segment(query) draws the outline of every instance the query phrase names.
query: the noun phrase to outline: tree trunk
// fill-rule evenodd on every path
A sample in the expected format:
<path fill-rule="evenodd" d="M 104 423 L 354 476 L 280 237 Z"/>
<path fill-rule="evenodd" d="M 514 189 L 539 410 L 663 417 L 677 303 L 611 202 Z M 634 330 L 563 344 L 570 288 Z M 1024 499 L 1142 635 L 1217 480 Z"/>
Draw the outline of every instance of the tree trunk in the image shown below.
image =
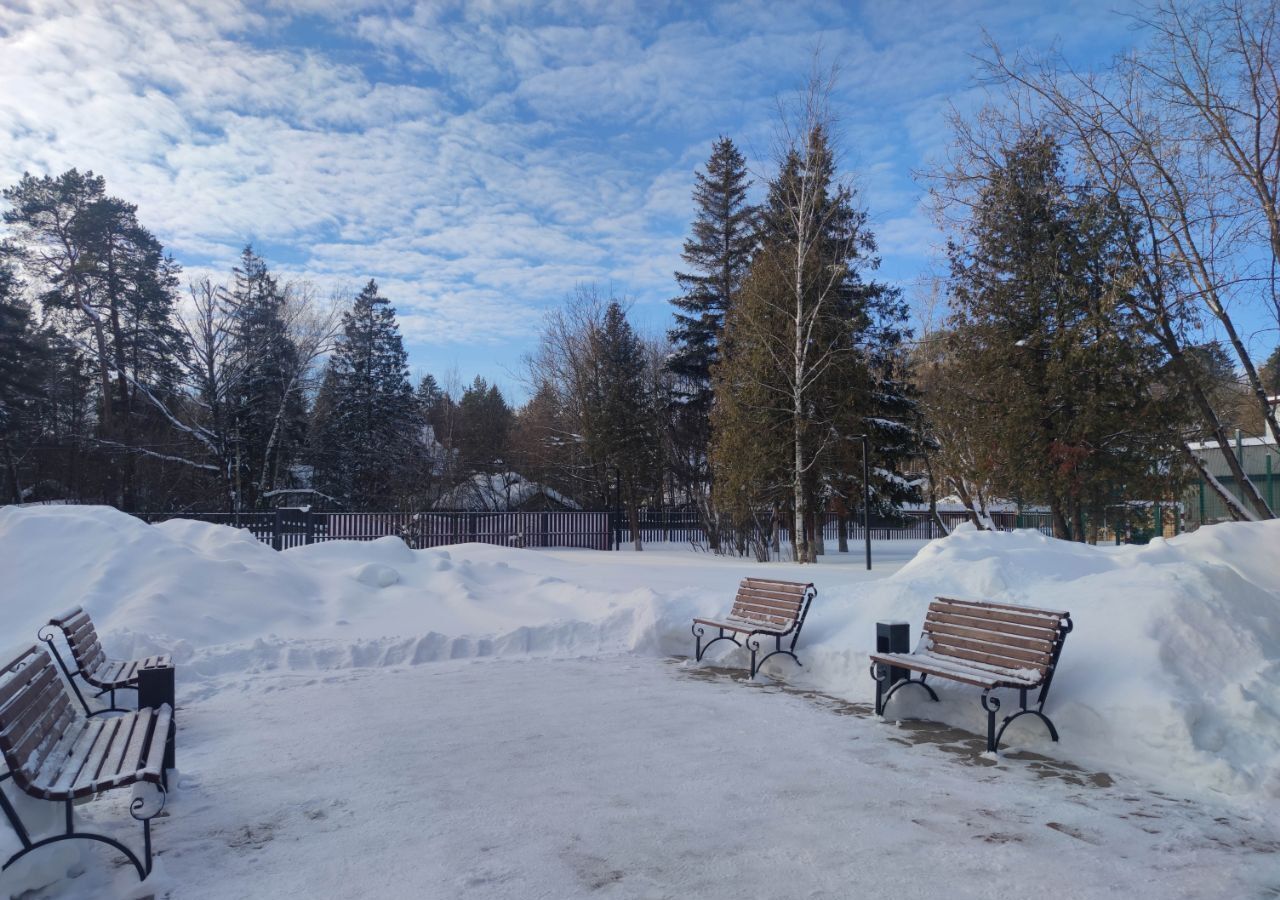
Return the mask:
<path fill-rule="evenodd" d="M 12 503 L 19 504 L 23 502 L 22 490 L 17 467 L 12 452 L 12 450 L 7 441 L 3 441 L 3 446 L 6 466 L 11 484 Z"/>
<path fill-rule="evenodd" d="M 633 541 L 635 551 L 639 552 L 643 550 L 643 543 L 640 529 L 639 512 L 638 504 L 633 490 L 628 490 L 628 515 Z"/>
<path fill-rule="evenodd" d="M 849 548 L 848 540 L 849 536 L 849 515 L 847 509 L 843 509 L 838 515 L 837 525 L 838 551 L 841 553 L 849 553 Z"/>
<path fill-rule="evenodd" d="M 987 526 L 984 520 L 984 516 L 980 514 L 973 497 L 962 478 L 952 477 L 950 481 L 966 510 L 971 521 L 978 530 L 987 530 Z"/>
<path fill-rule="evenodd" d="M 805 466 L 804 440 L 802 422 L 802 400 L 798 386 L 801 373 L 799 355 L 801 351 L 800 342 L 800 331 L 797 326 L 797 376 L 797 387 L 793 393 L 793 496 L 794 500 L 792 540 L 793 560 L 800 563 L 812 562 L 810 546 L 806 535 L 808 519 L 808 499 L 804 476 Z"/>
<path fill-rule="evenodd" d="M 1070 540 L 1070 529 L 1060 503 L 1057 499 L 1053 499 L 1050 504 L 1051 517 L 1053 530 L 1053 536 L 1058 539 L 1066 540 Z"/>

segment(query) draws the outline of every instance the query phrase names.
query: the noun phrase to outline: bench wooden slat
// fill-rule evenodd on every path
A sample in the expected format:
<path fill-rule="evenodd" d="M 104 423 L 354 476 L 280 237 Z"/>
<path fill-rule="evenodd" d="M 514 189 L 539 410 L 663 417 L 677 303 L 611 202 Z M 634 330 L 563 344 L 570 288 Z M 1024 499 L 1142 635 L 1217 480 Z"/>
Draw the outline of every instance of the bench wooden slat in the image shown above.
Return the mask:
<path fill-rule="evenodd" d="M 82 617 L 87 618 L 87 613 L 83 606 L 77 606 L 69 609 L 63 613 L 50 619 L 50 624 L 60 627 L 64 627 L 75 624 L 78 624 L 78 620 Z"/>
<path fill-rule="evenodd" d="M 958 636 L 946 631 L 930 630 L 927 634 L 935 649 L 942 647 L 954 647 L 972 652 L 987 653 L 1014 661 L 1027 666 L 1040 667 L 1047 665 L 1051 660 L 1051 652 L 1047 650 L 1029 650 L 1002 642 Z"/>
<path fill-rule="evenodd" d="M 942 612 L 998 623 L 1023 626 L 1041 631 L 1056 631 L 1061 617 L 1055 614 L 1049 615 L 1021 614 L 1000 609 L 984 610 L 971 604 L 965 604 L 940 598 L 932 604 Z"/>
<path fill-rule="evenodd" d="M 984 627 L 977 627 L 971 624 L 961 625 L 951 621 L 954 617 L 947 617 L 932 615 L 926 619 L 924 629 L 930 633 L 940 633 L 952 635 L 956 637 L 988 642 L 996 641 L 1010 647 L 1016 647 L 1033 652 L 1051 652 L 1054 644 L 1054 639 L 1013 634 Z"/>
<path fill-rule="evenodd" d="M 695 618 L 693 622 L 743 633 L 758 630 L 773 632 L 778 630 L 776 626 L 770 623 L 741 620 L 736 621 L 731 619 L 718 620 L 699 618 Z"/>
<path fill-rule="evenodd" d="M 41 758 L 33 779 L 33 785 L 41 789 L 46 797 L 54 796 L 54 787 L 60 778 L 66 776 L 68 785 L 84 764 L 84 756 L 98 738 L 107 720 L 84 719 L 76 722 L 60 735 L 53 735 L 57 740 L 43 748 Z M 78 762 L 72 754 L 78 750 L 79 754 Z M 73 770 L 68 774 L 67 769 Z"/>
<path fill-rule="evenodd" d="M 1069 612 L 982 600 L 971 600 L 939 596 L 934 601 L 959 606 L 966 606 L 979 610 L 990 610 L 1015 613 L 1021 615 L 1048 619 L 1058 622 L 1071 617 Z"/>
<path fill-rule="evenodd" d="M 797 610 L 802 604 L 802 598 L 779 597 L 753 591 L 742 590 L 736 596 L 734 600 L 775 606 L 790 610 Z"/>
<path fill-rule="evenodd" d="M 778 631 L 784 631 L 790 628 L 793 620 L 791 619 L 754 615 L 750 616 L 741 616 L 732 613 L 725 621 L 732 623 L 740 623 L 754 629 L 762 627 L 768 629 Z"/>
<path fill-rule="evenodd" d="M 976 618 L 972 616 L 964 616 L 935 609 L 931 606 L 926 618 L 926 623 L 934 621 L 1003 634 L 1033 640 L 1055 642 L 1057 632 L 1042 628 L 1025 626 L 1006 622 Z"/>
<path fill-rule="evenodd" d="M 782 608 L 770 605 L 764 605 L 739 599 L 733 604 L 732 613 L 744 613 L 749 617 L 757 615 L 764 615 L 789 619 L 794 619 L 799 615 L 799 611 L 795 609 Z"/>
<path fill-rule="evenodd" d="M 811 586 L 809 583 L 804 583 L 775 579 L 770 579 L 753 576 L 743 578 L 743 582 L 754 585 L 765 585 L 775 587 L 779 587 L 791 591 L 803 593 Z"/>
<path fill-rule="evenodd" d="M 790 608 L 797 608 L 803 603 L 803 595 L 788 594 L 758 589 L 744 587 L 739 589 L 736 597 L 750 599 L 756 601 L 773 603 Z"/>
<path fill-rule="evenodd" d="M 35 675 L 38 669 L 38 655 L 41 651 L 36 646 L 31 646 L 5 666 L 4 670 L 0 671 L 0 710 L 17 693 L 22 689 L 23 685 Z"/>
<path fill-rule="evenodd" d="M 3 719 L 0 723 L 0 740 L 10 746 L 18 746 L 33 727 L 37 727 L 40 721 L 57 698 L 59 693 L 66 694 L 56 672 L 46 670 L 41 672 L 37 678 L 28 684 L 28 688 L 4 709 Z"/>
<path fill-rule="evenodd" d="M 1047 664 L 1047 660 L 1042 664 L 1034 664 L 992 652 L 984 652 L 972 650 L 962 647 L 934 642 L 928 651 L 930 655 L 950 657 L 971 662 L 975 662 L 1015 670 L 1023 670 L 1034 671 L 1042 675 Z"/>
<path fill-rule="evenodd" d="M 63 626 L 64 635 L 70 644 L 87 644 L 97 639 L 96 630 L 92 622 L 86 615 L 78 624 Z"/>
<path fill-rule="evenodd" d="M 114 781 L 128 765 L 129 759 L 128 752 L 134 740 L 135 733 L 140 732 L 144 737 L 153 711 L 145 707 L 135 715 L 119 718 L 121 724 L 109 745 L 105 748 L 92 777 L 88 778 L 88 771 L 84 771 L 71 790 L 81 790 Z M 137 753 L 132 759 L 134 771 L 137 767 Z"/>
<path fill-rule="evenodd" d="M 160 707 L 151 721 L 148 736 L 150 751 L 146 759 L 140 762 L 140 776 L 145 780 L 158 782 L 162 776 L 165 750 L 174 710 L 166 703 Z"/>
<path fill-rule="evenodd" d="M 33 667 L 28 670 L 17 674 L 0 689 L 0 721 L 6 722 L 19 715 L 30 703 L 30 692 L 42 690 L 44 686 L 57 679 L 57 673 L 48 667 Z M 0 734 L 6 730 L 4 726 L 0 725 Z"/>
<path fill-rule="evenodd" d="M 982 677 L 972 674 L 963 674 L 957 669 L 945 669 L 939 666 L 932 665 L 919 655 L 913 654 L 890 654 L 888 655 L 871 655 L 871 661 L 928 674 L 939 675 L 964 683 L 984 688 L 993 686 L 995 682 L 994 678 Z"/>
<path fill-rule="evenodd" d="M 41 769 L 48 766 L 55 748 L 63 741 L 72 739 L 81 734 L 85 729 L 98 724 L 88 720 L 78 720 L 72 707 L 68 704 L 58 716 L 50 721 L 47 730 L 30 734 L 24 744 L 13 750 L 14 759 L 23 760 L 22 769 L 33 782 Z"/>
<path fill-rule="evenodd" d="M 934 675 L 980 687 L 1008 686 L 1013 687 L 1035 687 L 1039 682 L 1039 677 L 1032 679 L 1019 674 L 1014 670 L 983 666 L 948 657 L 937 657 L 927 653 L 910 653 L 906 654 L 876 654 L 871 657 L 872 661 Z"/>
<path fill-rule="evenodd" d="M 796 612 L 784 612 L 779 609 L 772 609 L 768 607 L 757 607 L 744 603 L 734 603 L 729 615 L 744 618 L 764 618 L 764 620 L 775 620 L 789 622 L 796 619 Z"/>

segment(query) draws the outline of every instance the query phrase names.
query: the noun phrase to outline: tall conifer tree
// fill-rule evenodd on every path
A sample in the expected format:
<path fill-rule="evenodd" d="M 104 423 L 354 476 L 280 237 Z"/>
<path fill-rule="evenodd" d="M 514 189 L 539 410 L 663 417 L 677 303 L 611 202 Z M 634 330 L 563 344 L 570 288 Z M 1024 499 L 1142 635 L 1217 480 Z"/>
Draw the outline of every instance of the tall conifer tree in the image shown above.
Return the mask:
<path fill-rule="evenodd" d="M 693 196 L 696 210 L 690 237 L 685 241 L 682 258 L 689 271 L 675 273 L 682 295 L 673 299 L 675 326 L 668 332 L 673 348 L 666 365 L 676 378 L 672 393 L 673 407 L 670 413 L 672 460 L 678 477 L 703 508 L 705 526 L 714 543 L 717 534 L 708 505 L 710 418 L 713 395 L 711 373 L 720 357 L 725 315 L 738 293 L 749 264 L 755 240 L 754 227 L 755 209 L 746 201 L 750 183 L 744 158 L 731 139 L 723 136 L 715 142 L 704 172 L 696 172 Z"/>
<path fill-rule="evenodd" d="M 390 504 L 411 492 L 404 480 L 419 461 L 414 457 L 418 447 L 419 405 L 408 378 L 407 358 L 393 307 L 379 293 L 376 281 L 370 280 L 344 316 L 344 333 L 326 369 L 311 444 L 316 483 L 321 490 L 357 508 Z"/>

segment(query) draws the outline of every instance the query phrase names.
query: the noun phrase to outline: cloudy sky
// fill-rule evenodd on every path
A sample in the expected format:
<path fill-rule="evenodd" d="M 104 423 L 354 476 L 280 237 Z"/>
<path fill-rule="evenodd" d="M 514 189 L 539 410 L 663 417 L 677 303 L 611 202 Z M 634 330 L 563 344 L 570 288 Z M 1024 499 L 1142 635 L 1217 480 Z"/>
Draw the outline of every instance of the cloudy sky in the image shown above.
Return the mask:
<path fill-rule="evenodd" d="M 946 143 L 945 111 L 977 103 L 973 61 L 984 27 L 1005 47 L 1060 48 L 1077 65 L 1099 63 L 1133 39 L 1122 0 L 1063 2 L 676 3 L 502 0 L 409 4 L 355 0 L 282 0 L 257 4 L 226 0 L 0 0 L 0 182 L 77 167 L 105 175 L 110 192 L 139 204 L 141 218 L 191 273 L 223 274 L 250 240 L 285 277 L 306 277 L 326 288 L 377 279 L 398 309 L 415 372 L 482 374 L 520 397 L 519 360 L 535 338 L 542 312 L 585 281 L 630 299 L 642 329 L 663 330 L 680 248 L 691 214 L 691 179 L 720 133 L 734 137 L 764 175 L 776 101 L 802 84 L 816 46 L 843 70 L 836 105 L 844 130 L 844 163 L 856 177 L 880 240 L 885 277 L 912 291 L 937 264 L 938 243 L 913 173 L 938 157 Z"/>

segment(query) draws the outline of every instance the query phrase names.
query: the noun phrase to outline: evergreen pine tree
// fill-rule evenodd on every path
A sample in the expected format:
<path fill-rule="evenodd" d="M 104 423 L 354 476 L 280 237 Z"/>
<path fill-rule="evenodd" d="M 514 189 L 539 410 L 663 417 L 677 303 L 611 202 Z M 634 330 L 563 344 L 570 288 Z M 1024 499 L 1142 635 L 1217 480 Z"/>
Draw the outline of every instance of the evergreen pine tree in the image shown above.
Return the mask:
<path fill-rule="evenodd" d="M 230 352 L 236 360 L 236 375 L 228 397 L 234 447 L 236 492 L 242 507 L 265 506 L 305 435 L 306 409 L 296 377 L 300 357 L 284 320 L 285 292 L 262 259 L 249 244 L 242 251 L 239 265 L 233 269 L 233 286 L 222 296 L 231 313 L 233 336 Z"/>
<path fill-rule="evenodd" d="M 639 514 L 644 484 L 653 469 L 654 432 L 643 347 L 627 319 L 621 304 L 614 300 L 606 307 L 592 354 L 594 373 L 584 415 L 584 441 L 588 456 L 598 464 L 615 471 L 627 510 L 636 550 L 641 550 Z"/>
<path fill-rule="evenodd" d="M 168 428 L 168 418 L 158 410 L 176 394 L 180 360 L 186 349 L 172 321 L 179 269 L 160 243 L 137 219 L 136 206 L 107 194 L 104 178 L 72 169 L 58 177 L 26 175 L 3 195 L 12 207 L 4 213 L 4 222 L 14 227 L 15 254 L 35 281 L 46 288 L 39 298 L 47 316 L 61 326 L 69 339 L 59 345 L 71 353 L 93 355 L 97 370 L 98 410 L 96 433 L 90 436 L 102 455 L 102 498 L 130 510 L 140 503 L 135 476 L 139 457 L 149 453 L 148 443 Z"/>
<path fill-rule="evenodd" d="M 410 494 L 412 486 L 405 483 L 417 463 L 418 404 L 408 379 L 407 357 L 393 309 L 372 279 L 355 299 L 352 309 L 344 315 L 342 337 L 327 366 L 314 420 L 310 451 L 317 488 L 357 509 L 391 504 Z"/>
<path fill-rule="evenodd" d="M 507 468 L 508 445 L 513 415 L 497 385 L 489 385 L 483 377 L 477 376 L 470 387 L 465 390 L 459 402 L 457 448 L 464 472 L 473 473 L 498 474 Z"/>
<path fill-rule="evenodd" d="M 18 279 L 12 267 L 0 260 L 0 466 L 0 502 L 23 503 L 26 484 L 18 464 L 28 447 L 41 439 L 40 402 L 54 363 L 48 337 L 36 328 L 30 309 L 21 298 Z"/>
<path fill-rule="evenodd" d="M 1264 388 L 1272 398 L 1280 396 L 1280 346 L 1277 346 L 1263 364 L 1259 372 Z"/>

